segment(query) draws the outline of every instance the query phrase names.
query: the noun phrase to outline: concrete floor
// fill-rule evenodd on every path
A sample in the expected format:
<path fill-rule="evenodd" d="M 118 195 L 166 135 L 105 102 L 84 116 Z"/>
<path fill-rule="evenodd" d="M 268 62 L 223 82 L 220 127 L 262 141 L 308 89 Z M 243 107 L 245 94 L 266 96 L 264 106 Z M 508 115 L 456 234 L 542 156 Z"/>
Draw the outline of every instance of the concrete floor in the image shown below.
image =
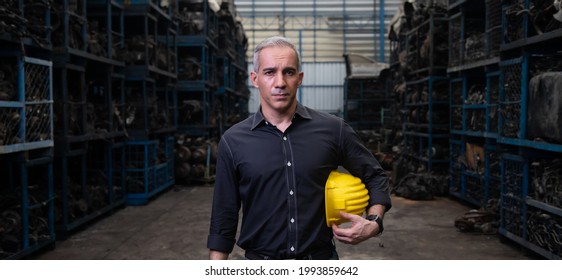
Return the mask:
<path fill-rule="evenodd" d="M 208 252 L 206 247 L 213 188 L 209 186 L 192 187 L 176 186 L 156 197 L 145 206 L 127 206 L 106 217 L 102 218 L 79 231 L 74 232 L 67 240 L 57 241 L 55 250 L 48 250 L 32 255 L 30 259 L 47 260 L 67 260 L 74 259 L 97 260 L 123 260 L 128 259 L 141 260 L 145 259 L 154 260 L 207 260 Z M 454 226 L 454 219 L 472 208 L 456 200 L 442 197 L 431 201 L 415 201 L 393 196 L 393 207 L 385 217 L 385 231 L 383 235 L 355 246 L 338 243 L 337 248 L 341 259 L 374 260 L 384 259 L 389 260 L 518 260 L 541 259 L 535 255 L 511 242 L 503 240 L 499 235 L 488 235 L 459 232 Z M 243 259 L 243 251 L 236 246 L 230 259 Z"/>

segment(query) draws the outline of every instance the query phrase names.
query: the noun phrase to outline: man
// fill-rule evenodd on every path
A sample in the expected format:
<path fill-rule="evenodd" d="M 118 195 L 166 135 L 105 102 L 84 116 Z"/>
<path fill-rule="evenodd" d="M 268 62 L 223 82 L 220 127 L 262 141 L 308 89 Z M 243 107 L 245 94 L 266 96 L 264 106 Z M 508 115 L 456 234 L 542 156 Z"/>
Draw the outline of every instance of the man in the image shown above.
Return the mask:
<path fill-rule="evenodd" d="M 340 118 L 305 107 L 297 101 L 296 95 L 304 74 L 300 70 L 300 58 L 295 46 L 287 38 L 273 37 L 263 41 L 254 50 L 254 70 L 250 75 L 252 83 L 260 92 L 260 110 L 245 120 L 235 125 L 225 132 L 219 143 L 215 186 L 211 222 L 207 245 L 210 250 L 210 259 L 227 259 L 233 249 L 238 225 L 239 211 L 242 206 L 242 223 L 237 244 L 244 250 L 246 259 L 339 259 L 333 241 L 333 237 L 346 244 L 357 244 L 382 232 L 382 218 L 391 206 L 387 176 L 370 151 L 364 147 L 358 135 Z M 369 191 L 370 199 L 366 212 L 370 219 L 346 213 L 340 213 L 341 217 L 351 221 L 352 227 L 343 228 L 336 225 L 326 226 L 324 199 L 324 187 L 329 174 L 340 166 L 346 168 L 351 174 L 361 178 Z"/>

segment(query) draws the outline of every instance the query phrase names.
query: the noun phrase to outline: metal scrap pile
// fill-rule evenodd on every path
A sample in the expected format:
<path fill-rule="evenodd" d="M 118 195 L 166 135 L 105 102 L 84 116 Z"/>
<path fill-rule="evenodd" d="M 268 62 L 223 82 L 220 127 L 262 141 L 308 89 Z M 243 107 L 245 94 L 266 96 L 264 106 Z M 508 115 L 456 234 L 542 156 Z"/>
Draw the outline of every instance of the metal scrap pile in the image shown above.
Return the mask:
<path fill-rule="evenodd" d="M 15 0 L 2 0 L 0 3 L 0 18 L 2 19 L 0 22 L 0 33 L 5 33 L 10 34 L 16 38 L 31 38 L 34 42 L 43 47 L 47 46 L 49 41 L 48 36 L 52 26 L 46 24 L 46 14 L 50 12 L 52 1 L 45 0 L 39 1 L 29 1 L 25 4 L 25 8 L 23 12 L 19 9 L 19 1 Z"/>
<path fill-rule="evenodd" d="M 532 171 L 532 176 L 530 184 L 531 185 L 530 189 L 529 196 L 536 200 L 555 207 L 562 208 L 562 160 L 558 159 L 537 161 L 531 163 Z"/>
<path fill-rule="evenodd" d="M 562 143 L 562 72 L 545 72 L 536 75 L 531 78 L 529 84 L 529 98 L 527 120 L 528 120 L 527 129 L 527 138 L 532 140 L 545 141 L 552 143 Z"/>
<path fill-rule="evenodd" d="M 498 214 L 492 211 L 481 209 L 471 209 L 465 213 L 461 216 L 457 217 L 454 222 L 454 226 L 462 232 L 467 232 L 487 234 L 496 234 L 499 224 L 498 218 Z"/>
<path fill-rule="evenodd" d="M 544 0 L 536 0 L 531 2 L 528 10 L 521 1 L 513 0 L 502 0 L 506 4 L 511 4 L 505 11 L 506 25 L 506 31 L 504 35 L 505 42 L 513 42 L 523 38 L 538 35 L 558 29 L 562 27 L 562 20 L 561 1 Z M 524 25 L 525 18 L 529 23 L 528 34 L 524 34 L 525 30 Z"/>
<path fill-rule="evenodd" d="M 406 34 L 409 36 L 406 43 L 408 49 L 404 48 L 398 48 L 393 50 L 400 53 L 393 54 L 399 60 L 403 73 L 407 73 L 411 71 L 430 66 L 447 65 L 448 61 L 448 23 L 444 21 L 436 22 L 431 33 L 428 31 L 428 25 L 423 23 L 433 17 L 445 17 L 447 14 L 447 3 L 444 1 L 419 1 L 406 1 L 400 11 L 394 18 L 391 24 L 389 36 L 390 40 L 401 41 Z M 411 33 L 410 32 L 417 29 L 417 32 Z"/>
<path fill-rule="evenodd" d="M 215 174 L 215 168 L 214 164 L 216 161 L 218 144 L 215 140 L 200 138 L 191 138 L 184 135 L 177 135 L 176 139 L 177 139 L 174 150 L 175 158 L 175 173 L 176 183 L 181 184 L 189 183 L 190 181 L 203 182 L 207 182 L 213 179 L 211 174 Z"/>
<path fill-rule="evenodd" d="M 27 226 L 27 233 L 29 240 L 28 246 L 36 244 L 50 239 L 50 231 L 47 219 L 46 210 L 44 206 L 48 198 L 47 194 L 39 191 L 43 189 L 37 185 L 31 185 L 28 187 L 29 199 L 27 207 L 30 209 L 27 213 L 28 222 L 24 224 L 21 213 L 22 206 L 21 203 L 21 197 L 17 194 L 0 194 L 0 258 L 5 258 L 23 249 L 24 248 L 23 239 L 23 234 L 24 226 Z"/>
<path fill-rule="evenodd" d="M 444 175 L 436 175 L 428 173 L 422 173 L 418 174 L 414 173 L 409 173 L 400 180 L 392 189 L 392 193 L 398 196 L 415 200 L 432 200 L 436 196 L 446 195 L 448 192 L 448 178 Z"/>

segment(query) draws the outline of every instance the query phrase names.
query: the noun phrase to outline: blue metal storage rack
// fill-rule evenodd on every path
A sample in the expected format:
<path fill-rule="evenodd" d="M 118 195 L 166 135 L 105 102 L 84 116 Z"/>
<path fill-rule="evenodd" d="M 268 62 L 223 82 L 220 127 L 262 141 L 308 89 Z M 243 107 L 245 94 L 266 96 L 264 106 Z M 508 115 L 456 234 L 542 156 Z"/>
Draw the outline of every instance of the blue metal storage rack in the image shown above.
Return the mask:
<path fill-rule="evenodd" d="M 449 162 L 448 156 L 449 122 L 448 81 L 447 77 L 439 76 L 429 76 L 419 80 L 406 82 L 407 89 L 406 91 L 404 117 L 403 127 L 405 156 L 417 165 L 419 172 L 444 172 L 448 169 L 439 167 L 445 167 Z"/>
<path fill-rule="evenodd" d="M 126 200 L 128 205 L 142 205 L 148 203 L 150 199 L 174 184 L 174 154 L 173 149 L 175 141 L 172 136 L 164 139 L 161 143 L 157 140 L 139 141 L 128 141 L 125 146 L 125 152 L 126 156 L 124 170 L 124 175 L 126 178 Z"/>
<path fill-rule="evenodd" d="M 2 50 L 5 51 L 11 47 L 22 48 L 29 52 L 40 49 L 50 52 L 52 47 L 51 36 L 51 16 L 50 12 L 51 6 L 49 2 L 45 1 L 34 1 L 17 0 L 4 3 L 2 11 L 0 14 L 3 19 L 3 29 L 0 35 L 0 41 L 3 41 L 4 46 L 13 45 Z M 27 53 L 25 55 L 36 56 L 36 54 Z"/>
<path fill-rule="evenodd" d="M 125 44 L 128 49 L 125 55 L 125 62 L 127 63 L 126 72 L 127 78 L 136 79 L 140 79 L 144 77 L 149 77 L 160 76 L 175 79 L 177 68 L 176 64 L 177 60 L 176 47 L 177 27 L 176 22 L 172 20 L 171 14 L 171 10 L 164 10 L 150 1 L 133 1 L 129 5 L 125 5 L 125 27 L 126 40 Z"/>
<path fill-rule="evenodd" d="M 178 85 L 177 89 L 178 109 L 178 133 L 189 135 L 210 137 L 218 131 L 220 119 L 220 107 L 216 101 L 219 84 L 216 77 L 217 71 L 218 31 L 218 16 L 209 6 L 207 0 L 200 3 L 178 3 L 178 12 L 179 28 L 177 44 L 178 54 Z M 230 72 L 230 66 L 222 59 L 222 65 L 220 70 Z M 223 84 L 223 94 L 226 94 L 227 85 Z M 228 75 L 224 79 L 229 79 Z"/>
<path fill-rule="evenodd" d="M 561 175 L 560 158 L 549 154 L 525 149 L 521 149 L 518 154 L 506 153 L 502 154 L 501 176 L 502 188 L 501 192 L 500 223 L 499 233 L 504 236 L 548 259 L 562 259 L 562 245 L 560 241 L 562 221 L 562 204 L 559 200 Z"/>
<path fill-rule="evenodd" d="M 163 134 L 173 133 L 176 129 L 177 103 L 176 93 L 177 63 L 176 43 L 177 33 L 177 24 L 172 19 L 173 5 L 164 6 L 164 2 L 156 1 L 130 1 L 125 3 L 125 33 L 127 37 L 126 44 L 128 51 L 125 60 L 126 64 L 125 71 L 125 102 L 128 107 L 127 131 L 129 139 L 144 140 L 154 138 L 158 138 Z"/>
<path fill-rule="evenodd" d="M 53 153 L 52 148 L 43 148 L 29 151 L 25 153 L 21 152 L 9 154 L 0 154 L 0 175 L 4 182 L 0 188 L 0 237 L 0 259 L 20 259 L 32 253 L 47 247 L 54 247 L 55 240 L 54 221 L 52 163 Z"/>
<path fill-rule="evenodd" d="M 55 190 L 56 196 L 55 203 L 57 215 L 55 221 L 57 233 L 57 239 L 66 239 L 72 231 L 86 224 L 123 205 L 125 201 L 124 191 L 122 182 L 117 178 L 113 159 L 119 157 L 117 148 L 121 143 L 104 140 L 93 140 L 86 142 L 84 150 L 76 150 L 63 156 L 55 158 L 55 166 L 60 172 L 56 174 L 55 181 L 57 186 Z"/>
<path fill-rule="evenodd" d="M 445 15 L 431 13 L 424 22 L 413 28 L 405 34 L 406 40 L 406 54 L 407 58 L 408 75 L 413 77 L 412 79 L 430 75 L 438 76 L 445 73 L 448 63 L 448 49 L 437 48 L 436 44 L 439 40 L 433 39 L 444 34 L 448 34 L 448 17 Z"/>
<path fill-rule="evenodd" d="M 387 84 L 376 77 L 369 79 L 355 78 L 346 78 L 344 82 L 344 118 L 353 128 L 361 130 L 378 130 L 386 125 L 389 119 L 389 109 L 390 99 L 388 95 Z"/>
<path fill-rule="evenodd" d="M 501 28 L 501 4 L 486 0 L 473 2 L 463 1 L 450 2 L 448 11 L 450 15 L 449 31 L 450 55 L 447 71 L 450 78 L 450 128 L 451 132 L 450 151 L 450 168 L 451 172 L 450 187 L 450 194 L 477 207 L 497 209 L 499 197 L 499 154 L 496 142 L 498 135 L 498 127 L 500 79 L 501 72 L 498 70 L 499 50 L 498 32 Z"/>
<path fill-rule="evenodd" d="M 173 145 L 171 156 L 169 150 L 170 143 L 174 139 L 171 135 L 177 131 L 178 104 L 177 91 L 178 62 L 177 43 L 177 23 L 174 18 L 177 8 L 176 3 L 154 0 L 124 1 L 125 32 L 126 36 L 125 44 L 126 48 L 122 53 L 125 63 L 124 102 L 127 106 L 126 113 L 127 141 L 119 150 L 123 152 L 123 158 L 113 158 L 120 174 L 115 176 L 124 183 L 126 205 L 138 205 L 147 203 L 151 197 L 174 184 L 173 171 L 174 167 L 173 156 Z"/>
<path fill-rule="evenodd" d="M 395 100 L 400 103 L 400 107 L 392 108 L 394 114 L 398 114 L 401 124 L 402 145 L 400 149 L 401 166 L 403 170 L 397 171 L 405 174 L 410 173 L 417 176 L 429 174 L 436 176 L 442 185 L 446 185 L 449 162 L 449 83 L 446 74 L 446 68 L 448 64 L 448 42 L 443 35 L 447 36 L 449 27 L 448 22 L 447 11 L 441 8 L 447 5 L 443 3 L 432 2 L 420 15 L 413 24 L 398 34 L 393 34 L 393 39 L 398 41 L 390 46 L 393 48 L 392 63 L 389 69 L 398 70 L 402 77 L 397 78 L 398 83 L 395 87 Z"/>
<path fill-rule="evenodd" d="M 1 57 L 0 64 L 4 72 L 3 82 L 11 86 L 4 89 L 4 94 L 0 106 L 0 177 L 5 180 L 0 189 L 0 229 L 0 258 L 16 259 L 21 258 L 47 246 L 54 245 L 53 192 L 52 164 L 53 150 L 53 103 L 52 62 L 21 55 L 18 50 L 12 50 L 13 55 Z M 3 51 L 11 52 L 8 48 Z"/>
<path fill-rule="evenodd" d="M 503 146 L 505 153 L 502 158 L 502 190 L 500 234 L 549 259 L 560 259 L 562 255 L 562 247 L 560 242 L 562 219 L 562 205 L 556 200 L 546 198 L 559 196 L 558 183 L 561 171 L 557 169 L 558 161 L 562 152 L 562 143 L 547 136 L 553 131 L 544 131 L 537 136 L 536 124 L 531 127 L 531 117 L 541 113 L 532 104 L 530 81 L 543 71 L 557 72 L 561 70 L 559 64 L 562 59 L 558 52 L 558 47 L 562 41 L 562 28 L 539 30 L 541 24 L 530 15 L 547 7 L 540 6 L 548 4 L 537 1 L 526 0 L 516 3 L 505 3 L 502 7 L 502 29 L 504 36 L 500 48 L 503 59 L 499 62 L 501 74 L 500 83 L 498 141 Z M 541 94 L 545 97 L 554 98 L 559 92 L 549 92 L 543 87 Z M 546 9 L 544 21 L 552 20 Z M 529 133 L 533 129 L 535 133 Z"/>
<path fill-rule="evenodd" d="M 118 59 L 118 53 L 124 46 L 124 6 L 116 1 L 76 1 L 64 0 L 54 6 L 52 14 L 61 22 L 53 32 L 53 51 L 55 99 L 57 123 L 55 130 L 55 152 L 54 167 L 56 176 L 55 226 L 58 239 L 64 239 L 74 230 L 123 205 L 125 200 L 123 182 L 114 178 L 113 164 L 114 152 L 127 135 L 126 127 L 127 105 L 124 98 L 125 88 L 124 62 Z"/>
<path fill-rule="evenodd" d="M 218 47 L 215 61 L 216 63 L 218 85 L 216 102 L 220 112 L 218 134 L 221 135 L 229 127 L 242 120 L 248 115 L 247 106 L 249 95 L 249 91 L 247 87 L 248 71 L 245 56 L 247 49 L 245 45 L 247 40 L 244 33 L 242 25 L 236 21 L 236 9 L 233 2 L 223 2 L 220 10 L 218 13 Z"/>
<path fill-rule="evenodd" d="M 450 155 L 450 192 L 455 196 L 478 207 L 491 207 L 486 200 L 500 199 L 498 207 L 500 216 L 499 233 L 525 247 L 549 259 L 559 259 L 562 255 L 560 224 L 562 211 L 560 203 L 548 198 L 556 197 L 561 174 L 558 162 L 562 149 L 560 143 L 546 139 L 539 141 L 529 133 L 529 118 L 538 111 L 531 112 L 529 83 L 531 78 L 542 71 L 560 71 L 558 64 L 562 59 L 557 55 L 558 47 L 562 41 L 562 29 L 548 29 L 555 25 L 540 25 L 554 20 L 547 7 L 550 3 L 529 0 L 519 1 L 503 1 L 483 0 L 479 1 L 450 1 L 449 10 L 450 17 L 449 34 L 451 46 L 448 72 L 450 79 L 451 128 Z M 480 161 L 486 167 L 481 174 L 470 170 L 466 160 L 475 153 L 468 149 L 483 148 Z M 471 89 L 476 85 L 484 89 L 479 91 L 481 97 L 471 94 Z M 483 16 L 480 11 L 472 13 L 473 7 L 484 7 L 486 12 Z M 471 51 L 483 54 L 476 60 L 469 60 L 467 56 L 477 57 Z M 485 23 L 485 27 L 472 23 L 476 20 Z M 467 44 L 477 37 L 479 44 Z M 543 96 L 549 96 L 549 92 L 543 92 Z M 479 50 L 468 48 L 478 46 Z M 540 12 L 545 15 L 537 17 Z"/>
<path fill-rule="evenodd" d="M 0 154 L 9 153 L 53 146 L 53 111 L 52 80 L 52 62 L 24 56 L 2 57 L 6 82 L 13 83 L 12 91 L 6 92 L 5 100 L 0 101 L 0 121 L 3 126 L 0 142 Z"/>

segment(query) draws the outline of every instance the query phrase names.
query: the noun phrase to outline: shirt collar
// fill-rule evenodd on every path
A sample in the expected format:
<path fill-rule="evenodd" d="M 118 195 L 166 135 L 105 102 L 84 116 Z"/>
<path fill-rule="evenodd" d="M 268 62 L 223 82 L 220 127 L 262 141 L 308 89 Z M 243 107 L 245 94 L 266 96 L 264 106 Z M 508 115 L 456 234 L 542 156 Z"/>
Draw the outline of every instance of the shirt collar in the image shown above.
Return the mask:
<path fill-rule="evenodd" d="M 312 118 L 307 108 L 301 104 L 297 102 L 297 107 L 296 109 L 295 116 L 299 116 L 302 118 L 306 119 L 310 119 Z M 253 130 L 259 125 L 265 122 L 265 120 L 261 111 L 261 105 L 257 111 L 254 115 L 251 130 Z"/>

